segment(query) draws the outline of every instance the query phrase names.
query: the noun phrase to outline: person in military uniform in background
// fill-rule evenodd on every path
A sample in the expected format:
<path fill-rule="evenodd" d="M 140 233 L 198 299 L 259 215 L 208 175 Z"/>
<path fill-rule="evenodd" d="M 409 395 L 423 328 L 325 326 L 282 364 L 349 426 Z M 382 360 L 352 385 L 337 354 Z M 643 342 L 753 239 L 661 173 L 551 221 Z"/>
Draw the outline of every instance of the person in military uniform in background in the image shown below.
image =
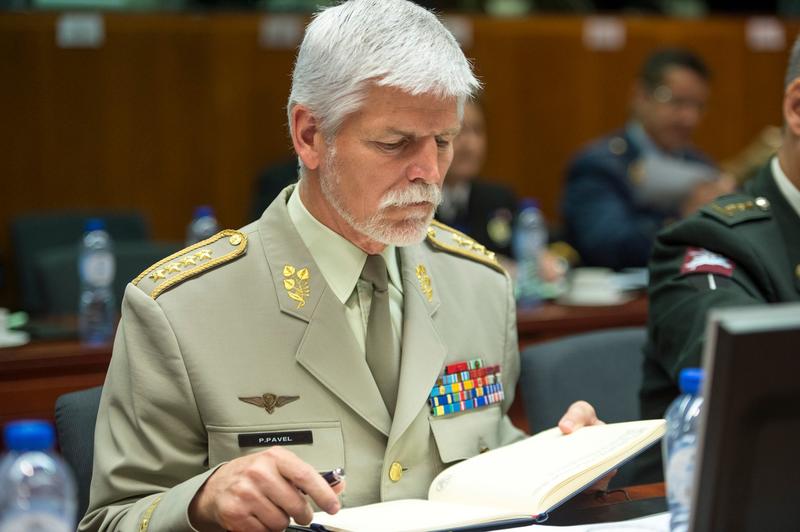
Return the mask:
<path fill-rule="evenodd" d="M 433 14 L 406 0 L 353 0 L 320 12 L 310 23 L 296 59 L 288 108 L 290 133 L 301 167 L 299 185 L 287 187 L 258 220 L 238 231 L 226 230 L 153 265 L 129 285 L 98 414 L 90 504 L 79 530 L 130 531 L 204 530 L 282 531 L 292 518 L 303 524 L 312 520 L 311 503 L 325 511 L 393 499 L 424 497 L 432 480 L 446 465 L 525 437 L 507 418 L 520 368 L 515 310 L 510 279 L 487 249 L 461 233 L 432 220 L 460 124 L 460 109 L 478 84 L 457 42 Z M 571 406 L 560 425 L 565 433 L 598 421 L 592 406 L 580 401 Z M 464 401 L 447 402 L 443 373 L 474 384 Z M 331 488 L 319 473 L 343 467 L 348 481 Z"/>
<path fill-rule="evenodd" d="M 513 223 L 517 208 L 517 200 L 513 190 L 509 187 L 502 184 L 481 179 L 480 174 L 486 158 L 487 140 L 485 113 L 479 101 L 473 99 L 465 104 L 461 130 L 454 141 L 454 155 L 443 189 L 443 199 L 436 212 L 436 219 L 441 221 L 470 236 L 490 249 L 507 257 L 512 257 L 511 240 Z"/>
<path fill-rule="evenodd" d="M 513 190 L 508 186 L 481 178 L 480 174 L 486 158 L 487 144 L 486 119 L 484 110 L 479 100 L 475 99 L 465 103 L 461 129 L 453 144 L 453 159 L 442 190 L 442 200 L 435 214 L 436 219 L 464 233 L 497 254 L 502 265 L 514 276 L 516 268 L 512 239 L 517 210 L 517 199 Z M 540 274 L 545 281 L 555 283 L 562 279 L 573 256 L 571 248 L 563 242 L 558 242 L 540 254 Z"/>
<path fill-rule="evenodd" d="M 699 212 L 662 232 L 656 242 L 650 267 L 648 342 L 645 348 L 644 375 L 641 393 L 641 413 L 644 418 L 662 418 L 671 401 L 679 394 L 677 380 L 680 370 L 687 367 L 701 367 L 707 313 L 713 308 L 798 301 L 800 297 L 800 39 L 794 45 L 786 78 L 783 111 L 785 125 L 782 146 L 758 175 L 746 183 L 742 193 L 723 196 L 701 208 Z M 642 481 L 657 481 L 661 474 L 660 452 L 653 452 L 642 468 Z"/>
<path fill-rule="evenodd" d="M 567 242 L 577 250 L 583 265 L 617 268 L 646 266 L 656 234 L 667 223 L 682 217 L 719 195 L 733 191 L 735 183 L 730 177 L 720 175 L 709 159 L 691 146 L 691 138 L 699 123 L 708 97 L 709 71 L 700 58 L 688 51 L 677 49 L 665 49 L 652 54 L 645 62 L 637 80 L 632 103 L 633 117 L 623 130 L 594 142 L 577 155 L 568 167 L 562 206 Z"/>

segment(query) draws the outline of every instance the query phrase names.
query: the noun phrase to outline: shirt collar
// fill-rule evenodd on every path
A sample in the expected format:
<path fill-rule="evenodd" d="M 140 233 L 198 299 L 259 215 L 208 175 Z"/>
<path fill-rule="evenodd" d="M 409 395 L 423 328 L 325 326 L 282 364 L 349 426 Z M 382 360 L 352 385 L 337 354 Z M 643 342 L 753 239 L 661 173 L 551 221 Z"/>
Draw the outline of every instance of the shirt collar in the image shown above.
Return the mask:
<path fill-rule="evenodd" d="M 366 260 L 366 253 L 343 237 L 320 222 L 307 210 L 300 197 L 298 185 L 292 193 L 287 205 L 289 217 L 326 281 L 339 300 L 344 303 L 348 300 L 355 287 Z M 398 262 L 396 246 L 389 245 L 380 253 L 385 259 L 391 284 L 402 293 L 402 280 Z"/>
<path fill-rule="evenodd" d="M 778 157 L 774 156 L 771 161 L 771 170 L 775 181 L 778 188 L 784 197 L 798 215 L 800 217 L 800 190 L 790 181 L 781 167 Z"/>

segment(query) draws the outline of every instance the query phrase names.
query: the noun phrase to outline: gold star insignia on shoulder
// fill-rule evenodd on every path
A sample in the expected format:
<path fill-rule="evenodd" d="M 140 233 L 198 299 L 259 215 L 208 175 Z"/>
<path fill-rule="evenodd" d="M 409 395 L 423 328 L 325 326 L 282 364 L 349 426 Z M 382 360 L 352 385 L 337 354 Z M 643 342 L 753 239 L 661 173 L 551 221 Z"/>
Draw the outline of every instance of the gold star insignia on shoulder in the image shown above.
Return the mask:
<path fill-rule="evenodd" d="M 699 210 L 705 214 L 710 215 L 714 218 L 730 226 L 736 225 L 744 221 L 766 220 L 772 217 L 770 210 L 770 203 L 768 199 L 763 197 L 758 197 L 754 198 L 743 194 L 730 194 L 732 195 L 723 196 L 704 206 Z"/>
<path fill-rule="evenodd" d="M 427 231 L 427 242 L 435 248 L 446 251 L 469 258 L 473 260 L 484 264 L 502 273 L 506 273 L 504 268 L 498 263 L 495 253 L 489 250 L 483 245 L 464 234 L 436 220 L 433 220 Z"/>
<path fill-rule="evenodd" d="M 265 409 L 268 414 L 272 414 L 276 409 L 299 399 L 299 396 L 281 396 L 270 393 L 266 393 L 260 396 L 246 397 L 239 397 L 238 399 L 243 402 Z"/>
<path fill-rule="evenodd" d="M 210 238 L 197 243 L 163 259 L 150 267 L 133 280 L 132 284 L 138 287 L 153 298 L 157 298 L 161 293 L 182 282 L 243 255 L 247 246 L 247 236 L 237 231 L 229 230 L 224 230 Z M 236 237 L 236 243 L 231 242 Z"/>

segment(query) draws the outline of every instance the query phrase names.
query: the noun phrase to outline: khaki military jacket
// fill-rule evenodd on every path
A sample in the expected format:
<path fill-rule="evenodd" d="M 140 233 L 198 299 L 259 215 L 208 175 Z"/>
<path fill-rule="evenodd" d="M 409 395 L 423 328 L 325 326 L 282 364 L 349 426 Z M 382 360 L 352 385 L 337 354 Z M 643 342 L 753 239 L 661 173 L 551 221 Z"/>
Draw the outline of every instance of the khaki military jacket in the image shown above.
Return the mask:
<path fill-rule="evenodd" d="M 126 289 L 120 325 L 98 415 L 90 506 L 79 530 L 160 531 L 190 529 L 186 511 L 193 496 L 218 464 L 275 444 L 283 445 L 320 471 L 344 466 L 348 478 L 342 505 L 349 506 L 409 497 L 425 497 L 432 478 L 447 465 L 523 437 L 506 417 L 519 372 L 515 312 L 510 280 L 488 252 L 468 238 L 441 225 L 432 225 L 425 243 L 399 249 L 404 295 L 402 362 L 396 413 L 390 416 L 345 316 L 343 305 L 329 289 L 290 220 L 286 205 L 291 186 L 267 209 L 261 219 L 237 231 L 228 231 L 157 263 Z M 501 366 L 505 402 L 442 417 L 432 416 L 427 397 L 446 364 L 476 358 Z"/>

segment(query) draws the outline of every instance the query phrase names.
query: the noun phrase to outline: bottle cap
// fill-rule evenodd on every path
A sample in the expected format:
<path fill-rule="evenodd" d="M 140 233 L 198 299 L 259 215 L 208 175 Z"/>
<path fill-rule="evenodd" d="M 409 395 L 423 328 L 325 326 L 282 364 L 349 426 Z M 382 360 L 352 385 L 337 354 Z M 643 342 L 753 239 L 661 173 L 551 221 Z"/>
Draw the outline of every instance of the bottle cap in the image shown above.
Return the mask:
<path fill-rule="evenodd" d="M 22 452 L 26 451 L 51 449 L 54 445 L 55 437 L 53 426 L 49 422 L 40 420 L 22 420 L 9 423 L 5 426 L 4 433 L 4 438 L 6 447 L 14 451 Z"/>
<path fill-rule="evenodd" d="M 214 217 L 214 212 L 212 207 L 208 205 L 202 205 L 195 207 L 193 218 L 195 219 L 208 216 Z"/>
<path fill-rule="evenodd" d="M 521 199 L 519 203 L 519 210 L 521 211 L 527 208 L 532 208 L 539 209 L 539 203 L 537 199 L 529 197 L 524 197 L 526 198 Z"/>
<path fill-rule="evenodd" d="M 679 378 L 679 387 L 682 393 L 687 394 L 697 394 L 704 378 L 704 371 L 700 368 L 685 368 L 680 371 Z"/>
<path fill-rule="evenodd" d="M 88 232 L 98 230 L 104 230 L 106 227 L 104 220 L 100 218 L 90 218 L 86 220 L 85 227 L 85 231 Z"/>

